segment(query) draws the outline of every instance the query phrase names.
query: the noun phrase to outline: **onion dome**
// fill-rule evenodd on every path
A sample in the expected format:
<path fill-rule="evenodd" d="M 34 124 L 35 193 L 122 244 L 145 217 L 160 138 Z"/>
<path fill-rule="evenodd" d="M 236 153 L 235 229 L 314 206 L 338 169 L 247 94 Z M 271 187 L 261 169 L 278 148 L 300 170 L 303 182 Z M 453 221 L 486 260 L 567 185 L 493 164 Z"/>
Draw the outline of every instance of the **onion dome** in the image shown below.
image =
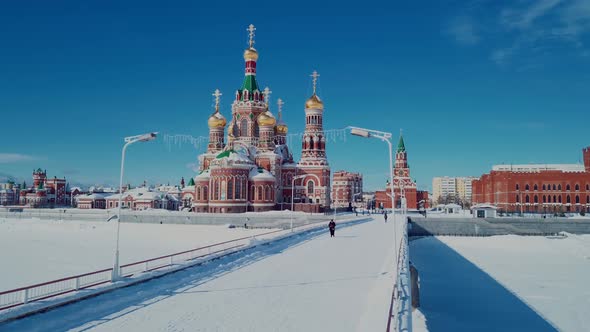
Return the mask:
<path fill-rule="evenodd" d="M 208 120 L 208 126 L 211 128 L 221 128 L 225 127 L 226 123 L 226 120 L 224 116 L 218 111 L 217 111 L 211 115 Z"/>
<path fill-rule="evenodd" d="M 258 116 L 257 123 L 258 121 L 259 126 L 273 126 L 276 124 L 276 120 L 270 111 L 266 111 Z"/>
<path fill-rule="evenodd" d="M 276 130 L 278 134 L 286 135 L 288 132 L 288 127 L 285 123 L 281 122 L 279 122 L 276 126 Z"/>
<path fill-rule="evenodd" d="M 305 109 L 312 109 L 323 110 L 324 106 L 323 107 L 323 103 L 318 96 L 314 93 L 306 102 L 305 105 Z"/>
<path fill-rule="evenodd" d="M 256 49 L 252 47 L 250 47 L 244 51 L 244 55 L 243 56 L 245 61 L 257 61 L 258 59 L 258 53 Z"/>

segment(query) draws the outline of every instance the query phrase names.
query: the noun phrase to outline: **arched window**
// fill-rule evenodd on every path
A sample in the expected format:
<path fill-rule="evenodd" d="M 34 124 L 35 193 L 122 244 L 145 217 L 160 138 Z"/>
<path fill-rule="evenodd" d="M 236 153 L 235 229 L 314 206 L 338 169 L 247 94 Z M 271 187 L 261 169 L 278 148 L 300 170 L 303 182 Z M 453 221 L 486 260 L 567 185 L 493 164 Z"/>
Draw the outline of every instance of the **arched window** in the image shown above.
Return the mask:
<path fill-rule="evenodd" d="M 546 197 L 544 194 L 543 196 L 542 200 L 543 198 L 543 203 L 546 203 L 547 202 Z"/>
<path fill-rule="evenodd" d="M 248 136 L 248 121 L 245 117 L 244 119 L 242 119 L 240 126 L 240 136 L 245 137 L 243 136 Z"/>
<path fill-rule="evenodd" d="M 203 199 L 204 201 L 208 201 L 208 197 L 209 195 L 208 190 L 208 186 L 204 186 L 203 189 Z"/>
<path fill-rule="evenodd" d="M 566 190 L 569 191 L 571 190 L 570 184 L 567 184 L 566 186 Z"/>
<path fill-rule="evenodd" d="M 556 186 L 554 183 L 553 185 L 553 189 L 555 192 L 556 188 Z"/>
<path fill-rule="evenodd" d="M 520 198 L 518 194 L 516 196 L 516 202 L 519 203 L 520 202 Z"/>
<path fill-rule="evenodd" d="M 590 204 L 590 195 L 588 196 L 587 196 L 586 200 L 587 204 Z"/>
<path fill-rule="evenodd" d="M 264 200 L 263 199 L 263 188 L 262 186 L 258 186 L 257 193 L 257 199 L 260 201 Z"/>
<path fill-rule="evenodd" d="M 242 186 L 242 196 L 241 194 L 242 199 L 246 199 L 246 193 L 247 187 L 247 183 L 245 179 L 241 180 L 243 181 Z"/>
<path fill-rule="evenodd" d="M 534 190 L 537 191 L 538 189 L 538 185 L 536 184 L 534 184 Z"/>
<path fill-rule="evenodd" d="M 307 191 L 308 195 L 312 195 L 314 192 L 314 182 L 312 181 L 308 181 L 307 186 Z"/>
<path fill-rule="evenodd" d="M 526 203 L 529 203 L 530 201 L 529 195 L 526 195 L 525 200 Z"/>
<path fill-rule="evenodd" d="M 265 200 L 270 201 L 272 200 L 271 193 L 271 188 L 270 186 L 266 186 L 265 191 Z"/>
<path fill-rule="evenodd" d="M 241 193 L 242 179 L 236 179 L 235 184 L 235 199 L 241 199 Z"/>
<path fill-rule="evenodd" d="M 590 184 L 586 184 L 586 191 L 590 191 Z"/>
<path fill-rule="evenodd" d="M 225 200 L 226 198 L 226 182 L 224 179 L 221 183 L 221 200 Z"/>
<path fill-rule="evenodd" d="M 578 204 L 580 203 L 580 199 L 579 195 L 576 195 L 575 201 L 577 205 Z"/>
<path fill-rule="evenodd" d="M 519 190 L 519 184 L 516 184 L 516 190 Z"/>
<path fill-rule="evenodd" d="M 526 184 L 525 186 L 525 190 L 528 191 L 530 189 L 529 184 Z"/>
<path fill-rule="evenodd" d="M 562 189 L 562 187 L 560 183 L 558 186 L 558 190 L 561 191 Z"/>
<path fill-rule="evenodd" d="M 566 198 L 566 203 L 571 203 L 571 199 L 570 195 L 567 195 Z"/>
<path fill-rule="evenodd" d="M 557 202 L 556 197 L 554 194 L 553 199 L 553 203 L 556 203 Z"/>
<path fill-rule="evenodd" d="M 546 186 L 544 183 L 542 186 L 542 190 L 546 190 Z"/>
<path fill-rule="evenodd" d="M 227 198 L 228 200 L 232 200 L 233 199 L 234 189 L 234 181 L 233 179 L 229 179 L 227 185 Z"/>
<path fill-rule="evenodd" d="M 538 203 L 538 197 L 536 194 L 534 197 L 534 203 Z"/>
<path fill-rule="evenodd" d="M 580 190 L 580 185 L 578 184 L 575 185 L 575 190 L 578 191 Z"/>
<path fill-rule="evenodd" d="M 560 194 L 558 197 L 558 202 L 561 203 L 562 203 L 562 197 Z"/>
<path fill-rule="evenodd" d="M 201 186 L 197 186 L 196 191 L 196 199 L 199 200 L 200 200 L 201 196 L 201 190 L 202 190 Z"/>

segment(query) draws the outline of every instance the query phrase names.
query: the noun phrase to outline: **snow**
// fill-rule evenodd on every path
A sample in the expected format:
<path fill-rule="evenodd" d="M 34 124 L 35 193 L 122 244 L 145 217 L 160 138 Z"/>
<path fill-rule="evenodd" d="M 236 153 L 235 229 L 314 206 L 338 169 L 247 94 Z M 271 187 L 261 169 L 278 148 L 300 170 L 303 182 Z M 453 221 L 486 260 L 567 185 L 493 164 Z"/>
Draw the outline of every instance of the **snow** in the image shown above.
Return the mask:
<path fill-rule="evenodd" d="M 4 250 L 0 258 L 0 266 L 9 267 L 0 273 L 0 291 L 52 280 L 111 267 L 113 262 L 116 228 L 116 222 L 62 221 L 0 219 L 0 242 L 5 250 L 10 247 L 10 252 Z M 121 264 L 129 263 L 195 248 L 205 245 L 267 232 L 270 229 L 248 229 L 238 228 L 230 229 L 221 225 L 148 224 L 122 223 L 120 233 L 120 246 Z"/>
<path fill-rule="evenodd" d="M 324 229 L 289 238 L 175 273 L 137 285 L 121 289 L 60 308 L 6 324 L 0 329 L 36 331 L 42 330 L 103 331 L 290 331 L 379 331 L 385 329 L 393 279 L 392 223 L 371 221 L 354 226 L 337 228 L 335 238 L 330 238 Z"/>
<path fill-rule="evenodd" d="M 256 167 L 251 169 L 249 175 L 249 179 L 255 181 L 275 181 L 275 177 L 270 172 L 265 169 L 261 168 L 256 168 Z"/>
<path fill-rule="evenodd" d="M 583 331 L 590 325 L 590 317 L 587 313 L 590 306 L 590 288 L 587 284 L 587 277 L 590 273 L 590 235 L 566 235 L 555 237 L 524 237 L 512 235 L 487 237 L 432 237 L 413 240 L 410 246 L 411 259 L 419 271 L 421 287 L 420 292 L 421 310 L 426 319 L 426 324 L 430 330 L 467 330 L 490 331 L 502 330 L 529 331 L 553 331 L 557 328 L 563 331 Z"/>

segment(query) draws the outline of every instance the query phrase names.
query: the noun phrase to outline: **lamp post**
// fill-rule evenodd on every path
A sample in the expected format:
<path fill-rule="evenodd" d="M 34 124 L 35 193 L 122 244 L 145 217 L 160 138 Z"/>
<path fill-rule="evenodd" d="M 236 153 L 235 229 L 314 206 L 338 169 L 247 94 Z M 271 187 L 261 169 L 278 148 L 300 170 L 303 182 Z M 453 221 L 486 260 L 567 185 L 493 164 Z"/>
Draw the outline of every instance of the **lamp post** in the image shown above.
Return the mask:
<path fill-rule="evenodd" d="M 295 184 L 295 180 L 304 178 L 308 175 L 306 174 L 304 175 L 294 176 L 292 179 L 292 187 L 291 206 L 291 217 L 290 224 L 291 232 L 293 232 L 293 221 L 294 203 L 294 194 Z"/>
<path fill-rule="evenodd" d="M 394 241 L 395 261 L 397 262 L 398 258 L 397 247 L 396 222 L 395 221 L 395 196 L 393 180 L 394 180 L 393 171 L 393 160 L 392 145 L 390 139 L 393 135 L 391 133 L 356 127 L 346 127 L 351 130 L 351 134 L 357 136 L 368 138 L 377 138 L 388 144 L 389 154 L 389 164 L 390 182 L 392 214 L 392 219 L 394 226 Z"/>
<path fill-rule="evenodd" d="M 116 281 L 120 278 L 119 251 L 119 239 L 121 214 L 121 210 L 123 187 L 123 179 L 124 169 L 125 153 L 128 146 L 134 143 L 139 142 L 144 142 L 151 141 L 155 139 L 158 133 L 156 132 L 139 135 L 127 137 L 124 139 L 126 143 L 123 147 L 122 151 L 122 155 L 120 173 L 119 200 L 118 198 L 118 202 L 117 225 L 116 238 L 116 244 L 114 264 L 111 281 Z"/>

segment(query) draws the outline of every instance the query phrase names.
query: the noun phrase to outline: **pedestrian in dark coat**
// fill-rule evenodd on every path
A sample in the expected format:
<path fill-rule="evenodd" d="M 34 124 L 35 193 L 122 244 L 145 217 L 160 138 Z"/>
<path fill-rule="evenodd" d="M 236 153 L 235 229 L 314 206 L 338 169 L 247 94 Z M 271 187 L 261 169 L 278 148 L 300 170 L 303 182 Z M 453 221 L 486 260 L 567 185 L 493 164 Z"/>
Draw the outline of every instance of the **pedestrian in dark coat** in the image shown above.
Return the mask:
<path fill-rule="evenodd" d="M 386 224 L 388 217 L 387 212 L 384 213 L 384 219 Z"/>
<path fill-rule="evenodd" d="M 328 226 L 330 231 L 331 238 L 332 237 L 334 237 L 336 224 L 335 223 L 333 219 L 329 222 Z"/>

